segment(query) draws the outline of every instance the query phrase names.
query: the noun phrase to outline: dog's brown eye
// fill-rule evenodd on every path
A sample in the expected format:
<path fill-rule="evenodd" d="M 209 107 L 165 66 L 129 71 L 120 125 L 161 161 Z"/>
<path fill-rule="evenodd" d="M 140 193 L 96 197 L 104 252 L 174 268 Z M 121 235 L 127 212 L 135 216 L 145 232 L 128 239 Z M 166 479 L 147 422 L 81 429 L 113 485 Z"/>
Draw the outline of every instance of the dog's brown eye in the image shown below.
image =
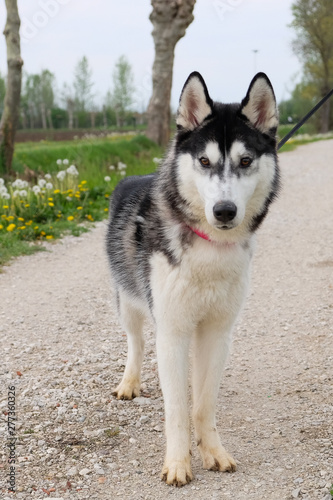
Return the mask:
<path fill-rule="evenodd" d="M 241 167 L 249 167 L 252 162 L 252 159 L 248 157 L 245 157 L 241 159 L 240 163 Z"/>
<path fill-rule="evenodd" d="M 204 167 L 208 167 L 210 166 L 210 162 L 209 162 L 208 158 L 202 157 L 201 159 L 200 157 L 200 162 Z"/>

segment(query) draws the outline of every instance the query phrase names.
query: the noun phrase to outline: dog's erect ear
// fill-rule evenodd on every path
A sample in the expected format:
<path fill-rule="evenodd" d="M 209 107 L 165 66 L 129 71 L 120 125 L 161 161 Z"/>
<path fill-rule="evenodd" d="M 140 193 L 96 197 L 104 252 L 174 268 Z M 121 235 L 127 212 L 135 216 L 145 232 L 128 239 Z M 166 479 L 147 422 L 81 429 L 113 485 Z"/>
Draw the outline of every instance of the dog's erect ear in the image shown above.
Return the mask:
<path fill-rule="evenodd" d="M 177 125 L 187 130 L 193 130 L 199 126 L 212 112 L 212 106 L 213 104 L 208 92 L 206 85 L 201 75 L 197 72 L 192 72 L 188 78 L 182 90 L 176 121 Z"/>
<path fill-rule="evenodd" d="M 274 92 L 270 81 L 264 73 L 258 73 L 253 79 L 250 85 L 246 96 L 241 103 L 241 112 L 254 127 L 267 134 L 275 135 L 278 124 L 278 112 Z"/>

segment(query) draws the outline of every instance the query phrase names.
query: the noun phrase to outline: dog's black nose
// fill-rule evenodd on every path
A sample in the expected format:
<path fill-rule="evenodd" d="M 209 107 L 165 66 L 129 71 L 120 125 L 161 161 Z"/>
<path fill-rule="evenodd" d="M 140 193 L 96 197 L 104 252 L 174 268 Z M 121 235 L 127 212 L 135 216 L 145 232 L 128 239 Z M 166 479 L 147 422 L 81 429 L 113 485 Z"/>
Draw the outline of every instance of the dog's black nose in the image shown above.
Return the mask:
<path fill-rule="evenodd" d="M 216 219 L 221 222 L 226 223 L 232 221 L 235 217 L 237 213 L 237 209 L 236 205 L 232 202 L 219 202 L 221 203 L 216 203 L 214 207 L 213 208 L 213 212 Z"/>

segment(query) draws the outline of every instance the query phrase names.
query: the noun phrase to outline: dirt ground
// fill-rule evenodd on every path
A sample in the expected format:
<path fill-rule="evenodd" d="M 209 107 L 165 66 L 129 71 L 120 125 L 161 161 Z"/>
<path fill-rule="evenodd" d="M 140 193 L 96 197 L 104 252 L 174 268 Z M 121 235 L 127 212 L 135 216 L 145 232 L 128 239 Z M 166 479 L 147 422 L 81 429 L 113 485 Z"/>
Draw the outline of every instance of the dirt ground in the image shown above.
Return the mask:
<path fill-rule="evenodd" d="M 158 380 L 153 330 L 150 324 L 146 328 L 146 350 L 141 397 L 132 402 L 116 401 L 110 391 L 120 381 L 126 358 L 126 339 L 118 324 L 114 308 L 104 247 L 105 223 L 99 223 L 94 230 L 78 238 L 69 237 L 47 247 L 47 252 L 17 259 L 0 274 L 0 445 L 0 498 L 44 499 L 143 499 L 244 500 L 331 499 L 329 491 L 333 480 L 333 141 L 323 141 L 303 146 L 292 152 L 279 155 L 283 178 L 283 191 L 258 233 L 250 296 L 235 331 L 233 348 L 221 387 L 218 409 L 218 424 L 224 445 L 237 461 L 239 469 L 233 474 L 203 471 L 194 442 L 192 446 L 194 481 L 181 489 L 166 486 L 159 477 L 164 455 L 163 403 Z M 10 436 L 8 430 L 8 387 L 14 387 L 16 415 L 15 436 Z M 12 452 L 15 458 L 15 494 L 7 493 Z"/>

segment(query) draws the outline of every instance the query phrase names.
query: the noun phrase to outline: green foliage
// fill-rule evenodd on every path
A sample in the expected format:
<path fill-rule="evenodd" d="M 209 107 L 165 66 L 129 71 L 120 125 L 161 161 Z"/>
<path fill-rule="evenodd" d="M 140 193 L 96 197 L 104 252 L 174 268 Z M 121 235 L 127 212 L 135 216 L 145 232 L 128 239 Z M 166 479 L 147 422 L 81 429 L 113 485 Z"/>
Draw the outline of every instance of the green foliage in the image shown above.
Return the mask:
<path fill-rule="evenodd" d="M 134 79 L 132 69 L 130 64 L 127 60 L 125 56 L 121 56 L 116 63 L 113 73 L 113 85 L 112 104 L 117 116 L 118 125 L 122 126 L 124 122 L 126 112 L 128 111 L 133 102 L 134 88 Z"/>
<path fill-rule="evenodd" d="M 77 63 L 74 74 L 75 75 L 74 80 L 75 98 L 77 111 L 82 112 L 86 111 L 92 104 L 93 98 L 92 87 L 93 89 L 92 74 L 92 70 L 90 69 L 88 60 L 85 56 Z"/>
<path fill-rule="evenodd" d="M 332 0 L 295 0 L 292 6 L 293 21 L 290 26 L 296 30 L 296 37 L 293 43 L 293 47 L 295 54 L 299 57 L 303 64 L 303 70 L 302 89 L 303 97 L 307 97 L 316 101 L 327 94 L 333 85 L 333 4 Z M 320 125 L 321 132 L 327 132 L 332 123 L 332 113 L 330 116 L 330 102 L 328 100 L 317 115 L 317 126 Z M 318 125 L 318 117 L 321 116 L 320 123 Z"/>

